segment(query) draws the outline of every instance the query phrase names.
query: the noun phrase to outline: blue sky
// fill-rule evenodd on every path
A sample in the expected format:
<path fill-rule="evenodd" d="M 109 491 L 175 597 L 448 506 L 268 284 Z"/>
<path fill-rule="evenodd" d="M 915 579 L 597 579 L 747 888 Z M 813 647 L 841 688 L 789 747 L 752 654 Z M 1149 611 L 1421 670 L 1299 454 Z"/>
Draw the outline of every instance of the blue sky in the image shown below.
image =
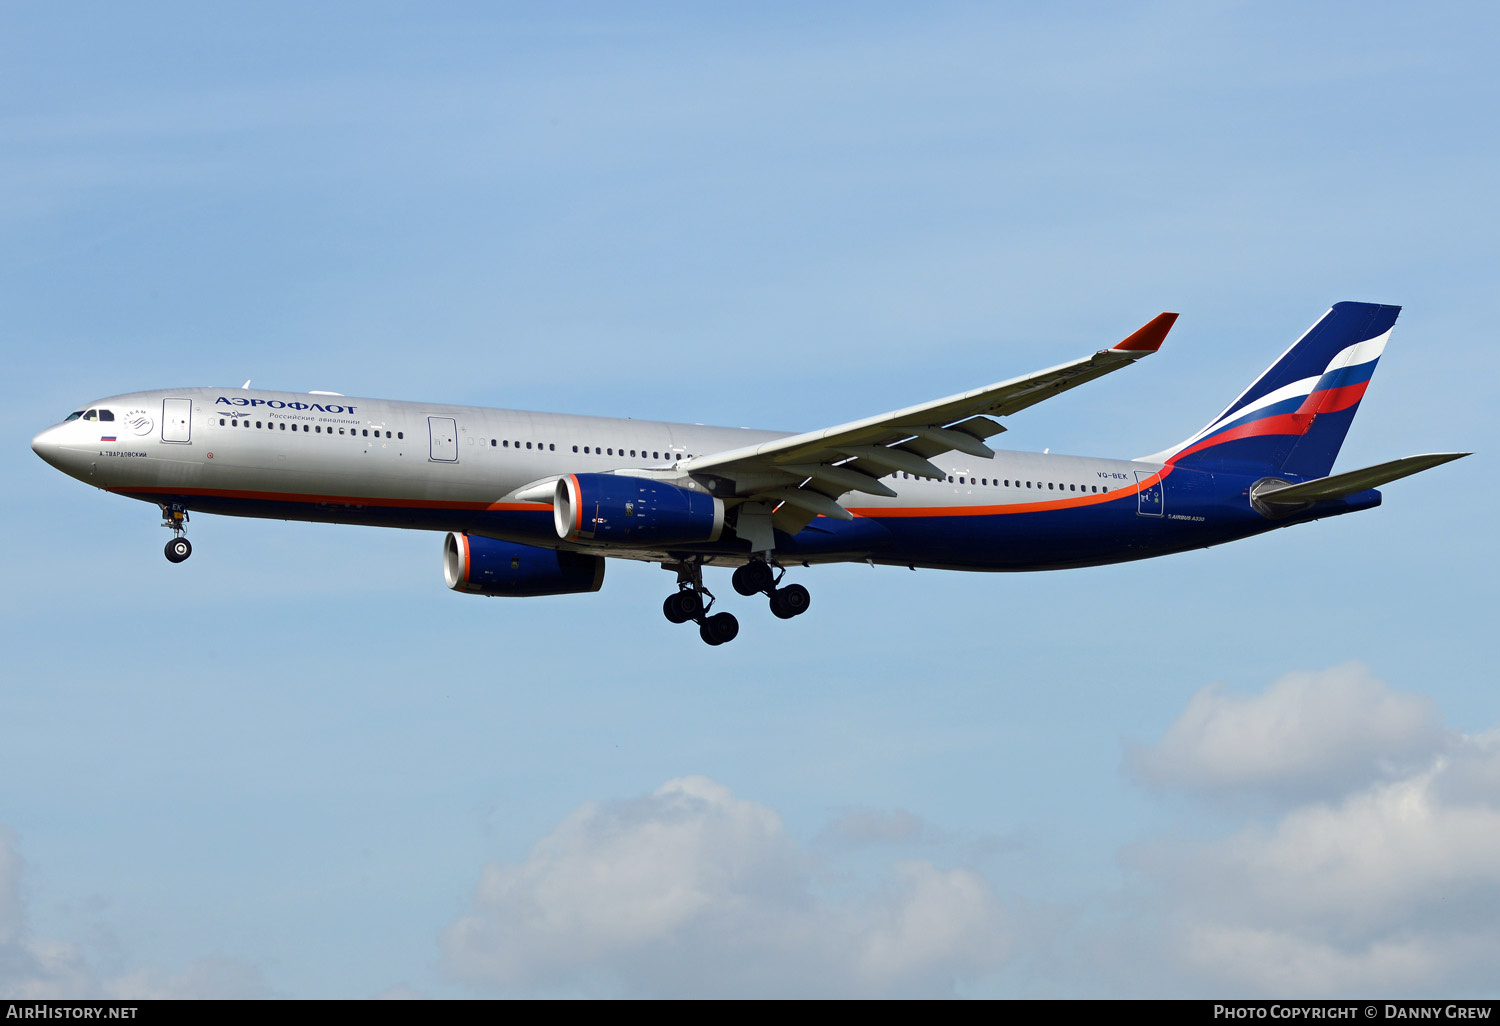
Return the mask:
<path fill-rule="evenodd" d="M 0 713 L 0 991 L 21 994 L 388 996 L 769 994 L 970 995 L 1493 994 L 1500 831 L 1500 700 L 1493 685 L 1494 336 L 1497 16 L 1484 4 L 761 5 L 735 13 L 691 5 L 86 5 L 8 4 L 0 13 L 0 271 L 6 546 Z M 670 577 L 650 566 L 613 566 L 601 594 L 521 602 L 462 597 L 442 587 L 439 535 L 196 517 L 192 561 L 167 565 L 154 509 L 89 490 L 36 460 L 27 440 L 87 399 L 136 389 L 222 383 L 800 430 L 841 422 L 1051 365 L 1114 342 L 1163 309 L 1183 313 L 1163 351 L 1143 364 L 1010 419 L 1011 448 L 1130 457 L 1159 450 L 1207 422 L 1333 301 L 1398 302 L 1405 309 L 1338 464 L 1345 469 L 1421 451 L 1474 449 L 1468 460 L 1389 487 L 1381 509 L 1157 562 L 1039 575 L 964 575 L 844 566 L 808 572 L 812 611 L 786 624 L 745 607 L 738 641 L 715 651 L 659 616 Z"/>

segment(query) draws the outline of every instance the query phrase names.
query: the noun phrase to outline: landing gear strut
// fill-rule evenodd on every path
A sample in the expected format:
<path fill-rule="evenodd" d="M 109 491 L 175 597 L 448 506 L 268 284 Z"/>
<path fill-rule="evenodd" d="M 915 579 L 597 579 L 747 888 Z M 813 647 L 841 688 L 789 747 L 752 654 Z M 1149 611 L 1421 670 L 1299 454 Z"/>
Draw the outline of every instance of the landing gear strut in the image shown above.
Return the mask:
<path fill-rule="evenodd" d="M 163 526 L 172 530 L 174 537 L 165 545 L 165 556 L 171 563 L 179 563 L 191 556 L 192 546 L 184 534 L 184 526 L 189 519 L 186 512 L 179 504 L 162 505 L 163 517 Z"/>
<path fill-rule="evenodd" d="M 699 633 L 703 641 L 711 646 L 718 646 L 734 639 L 738 635 L 739 623 L 732 614 L 725 612 L 709 615 L 709 611 L 715 600 L 713 594 L 703 587 L 700 558 L 677 564 L 678 591 L 668 596 L 663 605 L 663 612 L 667 619 L 675 624 L 693 621 L 699 624 Z"/>
<path fill-rule="evenodd" d="M 810 604 L 810 595 L 807 589 L 798 583 L 783 588 L 778 586 L 786 571 L 766 560 L 756 558 L 736 569 L 732 579 L 733 586 L 738 593 L 746 597 L 759 593 L 769 596 L 771 612 L 780 619 L 790 619 L 806 611 Z"/>

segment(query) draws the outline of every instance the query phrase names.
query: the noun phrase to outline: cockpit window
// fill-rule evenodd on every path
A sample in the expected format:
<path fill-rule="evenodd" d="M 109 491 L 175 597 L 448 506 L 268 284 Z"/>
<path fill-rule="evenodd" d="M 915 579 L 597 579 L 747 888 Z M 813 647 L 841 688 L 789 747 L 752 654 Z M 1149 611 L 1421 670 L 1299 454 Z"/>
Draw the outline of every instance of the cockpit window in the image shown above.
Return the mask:
<path fill-rule="evenodd" d="M 83 416 L 83 411 L 76 411 L 69 414 L 65 419 L 64 423 L 76 420 Z"/>
<path fill-rule="evenodd" d="M 100 409 L 98 412 L 98 419 L 102 421 L 114 422 L 115 418 L 113 412 L 107 409 Z"/>
<path fill-rule="evenodd" d="M 98 410 L 91 409 L 82 414 L 82 419 L 86 421 L 95 421 L 98 419 L 97 414 Z"/>

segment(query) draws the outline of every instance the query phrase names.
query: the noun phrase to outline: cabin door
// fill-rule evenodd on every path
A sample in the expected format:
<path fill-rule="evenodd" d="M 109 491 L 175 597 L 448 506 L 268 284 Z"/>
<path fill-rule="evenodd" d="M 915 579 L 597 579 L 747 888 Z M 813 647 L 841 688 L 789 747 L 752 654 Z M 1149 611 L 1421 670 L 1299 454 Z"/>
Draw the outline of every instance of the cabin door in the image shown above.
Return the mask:
<path fill-rule="evenodd" d="M 163 400 L 163 412 L 161 430 L 162 442 L 189 443 L 192 408 L 192 400 L 180 398 L 168 398 Z"/>
<path fill-rule="evenodd" d="M 435 461 L 456 462 L 458 458 L 456 421 L 451 418 L 429 417 L 430 445 L 430 459 Z"/>
<path fill-rule="evenodd" d="M 1136 471 L 1135 475 L 1139 484 L 1138 499 L 1138 515 L 1145 516 L 1162 517 L 1164 513 L 1164 489 L 1160 479 L 1148 485 L 1144 483 L 1155 475 L 1150 472 Z"/>

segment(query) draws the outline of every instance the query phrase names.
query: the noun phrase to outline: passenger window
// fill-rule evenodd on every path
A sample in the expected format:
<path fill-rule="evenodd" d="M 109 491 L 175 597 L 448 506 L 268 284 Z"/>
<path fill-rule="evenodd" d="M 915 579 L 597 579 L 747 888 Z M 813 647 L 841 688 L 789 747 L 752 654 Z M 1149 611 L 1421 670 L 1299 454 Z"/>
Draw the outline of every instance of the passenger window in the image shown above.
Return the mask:
<path fill-rule="evenodd" d="M 257 429 L 261 429 L 262 427 L 262 423 L 261 421 L 257 421 L 256 420 L 255 425 Z"/>
<path fill-rule="evenodd" d="M 532 449 L 532 442 L 528 441 L 526 444 L 526 448 L 529 450 Z"/>
<path fill-rule="evenodd" d="M 653 454 L 652 458 L 658 460 L 661 458 L 659 452 L 653 450 Z"/>
<path fill-rule="evenodd" d="M 548 447 L 548 451 L 555 451 L 555 444 L 549 442 Z"/>
<path fill-rule="evenodd" d="M 225 426 L 226 422 L 225 418 L 220 418 L 219 421 L 220 426 Z"/>
<path fill-rule="evenodd" d="M 612 456 L 613 454 L 613 449 L 614 448 L 611 447 L 607 448 L 607 454 Z"/>
<path fill-rule="evenodd" d="M 396 435 L 397 439 L 404 439 L 404 433 L 398 431 Z M 389 437 L 389 432 L 387 432 L 387 437 Z"/>
<path fill-rule="evenodd" d="M 636 450 L 630 450 L 630 455 L 632 458 L 636 457 Z"/>
<path fill-rule="evenodd" d="M 280 429 L 282 430 L 286 430 L 286 425 L 284 422 L 280 423 Z"/>

